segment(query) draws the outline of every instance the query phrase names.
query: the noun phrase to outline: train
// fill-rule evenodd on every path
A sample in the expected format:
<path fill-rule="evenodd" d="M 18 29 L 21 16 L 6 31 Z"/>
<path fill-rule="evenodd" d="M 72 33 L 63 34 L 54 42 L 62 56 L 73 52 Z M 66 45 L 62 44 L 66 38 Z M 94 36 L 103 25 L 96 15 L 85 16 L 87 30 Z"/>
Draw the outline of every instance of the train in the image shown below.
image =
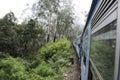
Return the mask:
<path fill-rule="evenodd" d="M 73 41 L 73 45 L 79 58 L 80 68 L 80 80 L 120 80 L 120 0 L 93 0 L 91 6 L 90 11 L 89 11 L 86 23 L 82 33 L 77 39 Z"/>

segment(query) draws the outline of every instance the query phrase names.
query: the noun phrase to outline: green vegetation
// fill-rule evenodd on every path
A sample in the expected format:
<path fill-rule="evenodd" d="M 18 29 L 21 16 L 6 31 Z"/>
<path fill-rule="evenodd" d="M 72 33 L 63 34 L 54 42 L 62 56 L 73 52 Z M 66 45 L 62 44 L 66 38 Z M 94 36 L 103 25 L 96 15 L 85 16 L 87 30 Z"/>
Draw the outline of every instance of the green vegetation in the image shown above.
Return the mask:
<path fill-rule="evenodd" d="M 55 42 L 60 39 L 66 38 L 71 41 L 79 34 L 79 29 L 75 27 L 74 22 L 74 16 L 72 11 L 71 1 L 53 0 L 47 1 L 49 0 L 39 0 L 33 5 L 32 12 L 33 10 L 33 15 L 24 21 L 20 24 L 17 23 L 17 19 L 14 14 L 15 13 L 11 12 L 7 13 L 4 17 L 0 19 L 0 52 L 9 53 L 11 56 L 16 57 L 20 57 L 25 58 L 30 55 L 34 53 L 40 48 L 46 44 L 50 42 Z"/>
<path fill-rule="evenodd" d="M 77 29 L 75 28 L 74 21 L 74 16 L 71 4 L 71 1 L 55 0 L 38 0 L 38 2 L 34 3 L 34 4 L 31 10 L 33 11 L 32 16 L 29 16 L 31 17 L 25 19 L 22 23 L 18 24 L 17 19 L 12 11 L 6 14 L 3 18 L 0 18 L 0 80 L 60 80 L 63 73 L 66 69 L 68 67 L 66 67 L 69 61 L 70 52 L 69 50 L 70 46 L 70 42 L 68 41 L 72 41 L 79 33 L 79 27 L 77 24 Z"/>
<path fill-rule="evenodd" d="M 31 55 L 26 59 L 21 59 L 23 58 L 17 57 L 15 58 L 8 55 L 2 55 L 1 53 L 0 68 L 0 79 L 3 80 L 61 80 L 61 78 L 64 71 L 65 73 L 66 67 L 67 69 L 67 65 L 69 62 L 69 58 L 70 54 L 69 50 L 70 46 L 70 42 L 66 39 L 62 39 L 58 41 L 57 41 L 54 43 L 49 43 L 45 45 L 45 46 L 41 48 L 35 53 Z"/>
<path fill-rule="evenodd" d="M 13 13 L 11 12 L 7 14 L 1 19 L 0 20 L 0 52 L 8 53 L 12 56 L 17 57 L 17 56 L 21 57 L 25 57 L 31 54 L 32 54 L 40 48 L 42 44 L 43 45 L 44 43 L 44 38 L 45 36 L 43 28 L 39 25 L 41 24 L 38 24 L 38 22 L 32 19 L 30 19 L 27 23 L 21 24 L 18 25 L 15 21 L 16 18 L 15 17 Z"/>

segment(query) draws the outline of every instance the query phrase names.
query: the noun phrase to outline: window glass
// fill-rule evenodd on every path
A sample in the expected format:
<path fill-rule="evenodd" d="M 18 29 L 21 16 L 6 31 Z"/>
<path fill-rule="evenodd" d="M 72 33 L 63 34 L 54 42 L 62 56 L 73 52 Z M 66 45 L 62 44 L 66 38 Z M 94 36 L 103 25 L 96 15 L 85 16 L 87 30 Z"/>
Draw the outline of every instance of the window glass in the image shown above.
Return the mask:
<path fill-rule="evenodd" d="M 105 80 L 113 80 L 114 74 L 114 66 L 115 54 L 116 38 L 116 21 L 113 21 L 113 22 L 103 28 L 95 33 L 95 34 L 92 35 L 91 46 L 91 58 L 94 64 L 97 68 L 99 72 L 103 78 Z"/>

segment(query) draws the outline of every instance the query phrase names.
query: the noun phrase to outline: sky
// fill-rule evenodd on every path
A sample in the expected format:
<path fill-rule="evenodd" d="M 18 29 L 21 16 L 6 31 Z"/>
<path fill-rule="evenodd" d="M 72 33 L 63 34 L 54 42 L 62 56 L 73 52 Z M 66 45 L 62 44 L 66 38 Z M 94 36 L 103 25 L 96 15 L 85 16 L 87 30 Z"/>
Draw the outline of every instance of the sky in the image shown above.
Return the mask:
<path fill-rule="evenodd" d="M 75 11 L 76 18 L 77 22 L 78 22 L 84 25 L 85 23 L 85 16 L 83 14 L 85 12 L 87 12 L 88 14 L 92 1 L 93 0 L 73 0 L 73 3 Z M 83 13 L 82 13 L 82 12 L 83 12 Z"/>
<path fill-rule="evenodd" d="M 5 14 L 10 12 L 10 11 L 14 12 L 15 15 L 19 20 L 20 23 L 26 16 L 30 17 L 28 16 L 31 15 L 31 11 L 28 9 L 27 12 L 23 13 L 24 10 L 28 8 L 30 8 L 33 6 L 31 5 L 37 1 L 38 0 L 0 0 L 0 18 L 2 18 Z M 74 9 L 75 9 L 76 20 L 80 21 L 79 22 L 84 24 L 85 23 L 84 20 L 85 19 L 82 13 L 80 12 L 85 12 L 85 11 L 89 12 L 89 10 L 92 0 L 73 0 Z"/>
<path fill-rule="evenodd" d="M 10 11 L 14 12 L 15 15 L 19 20 L 21 23 L 22 19 L 24 19 L 25 16 L 27 16 L 31 15 L 31 13 L 30 9 L 28 9 L 26 13 L 22 12 L 26 9 L 29 8 L 31 8 L 33 4 L 34 3 L 38 0 L 0 0 L 0 18 L 2 18 L 5 14 L 10 12 Z M 29 4 L 29 5 L 28 6 L 28 4 Z"/>

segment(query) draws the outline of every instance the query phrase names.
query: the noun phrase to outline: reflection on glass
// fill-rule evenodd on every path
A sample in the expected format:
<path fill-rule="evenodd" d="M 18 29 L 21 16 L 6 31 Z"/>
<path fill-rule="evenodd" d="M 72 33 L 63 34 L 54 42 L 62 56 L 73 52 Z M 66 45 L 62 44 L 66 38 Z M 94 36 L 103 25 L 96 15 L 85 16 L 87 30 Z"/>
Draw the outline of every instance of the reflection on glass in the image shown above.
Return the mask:
<path fill-rule="evenodd" d="M 93 62 L 97 68 L 99 72 L 103 78 L 105 80 L 113 80 L 114 74 L 114 66 L 115 54 L 116 38 L 116 21 L 113 22 L 106 26 L 102 29 L 100 30 L 92 36 L 91 51 L 91 58 L 93 61 Z"/>

